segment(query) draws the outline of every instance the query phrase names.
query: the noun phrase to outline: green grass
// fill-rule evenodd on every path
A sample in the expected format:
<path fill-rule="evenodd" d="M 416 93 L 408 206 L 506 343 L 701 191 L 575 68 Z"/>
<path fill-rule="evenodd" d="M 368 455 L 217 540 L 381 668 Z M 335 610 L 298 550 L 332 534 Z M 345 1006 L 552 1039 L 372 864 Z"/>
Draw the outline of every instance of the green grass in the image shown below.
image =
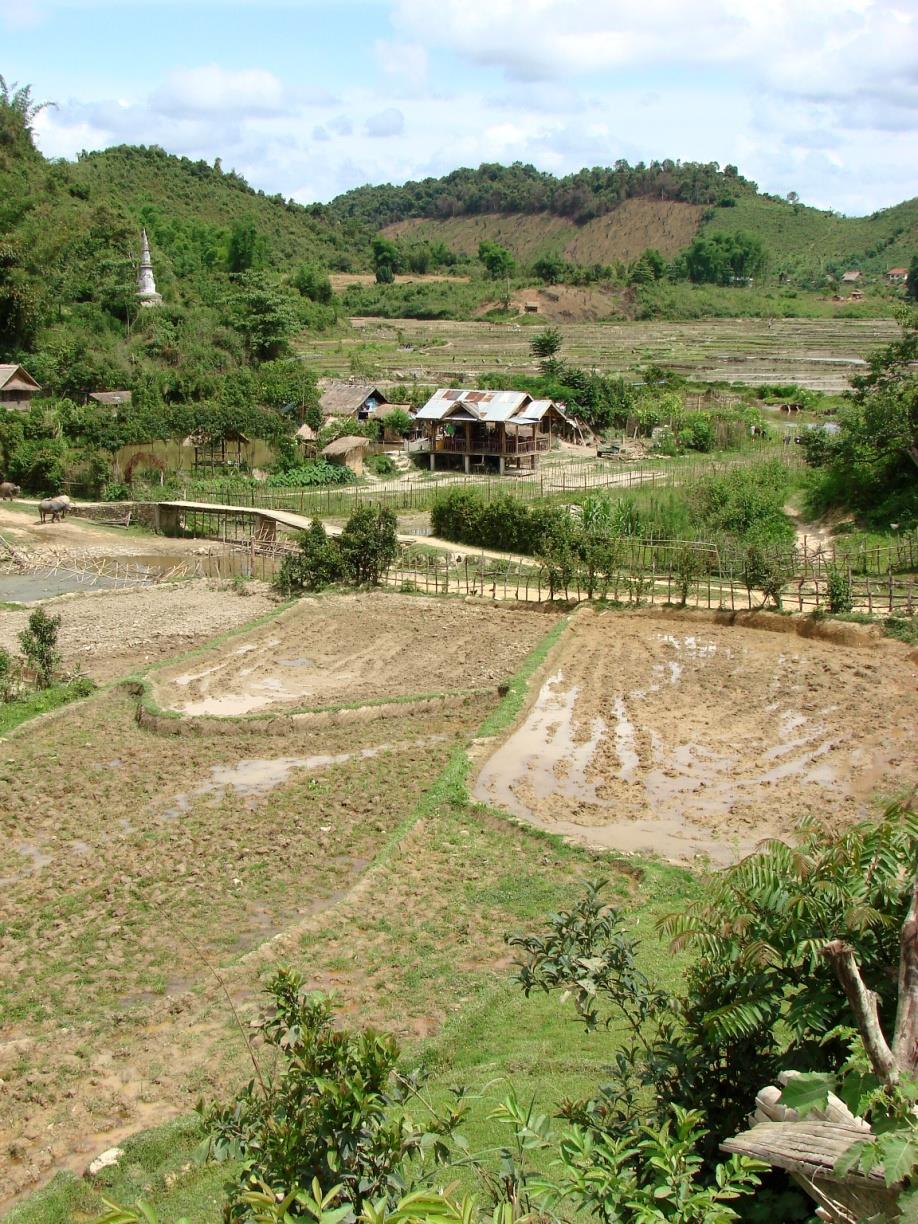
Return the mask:
<path fill-rule="evenodd" d="M 0 704 L 0 735 L 5 735 L 18 726 L 32 718 L 41 715 L 88 696 L 84 683 L 75 680 L 54 685 L 46 689 L 33 692 L 14 701 Z"/>

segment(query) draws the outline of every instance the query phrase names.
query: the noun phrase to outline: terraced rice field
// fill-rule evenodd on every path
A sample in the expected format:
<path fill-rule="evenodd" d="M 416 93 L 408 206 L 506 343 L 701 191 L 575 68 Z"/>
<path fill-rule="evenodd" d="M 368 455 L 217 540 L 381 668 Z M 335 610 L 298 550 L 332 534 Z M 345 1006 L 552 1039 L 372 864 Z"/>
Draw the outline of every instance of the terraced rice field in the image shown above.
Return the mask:
<path fill-rule="evenodd" d="M 629 373 L 646 364 L 659 364 L 700 380 L 734 382 L 753 386 L 786 381 L 834 394 L 847 388 L 849 376 L 860 369 L 867 354 L 897 336 L 898 326 L 890 320 L 866 319 L 725 319 L 694 322 L 574 323 L 564 325 L 562 355 L 571 362 L 604 372 Z M 375 370 L 374 377 L 443 385 L 467 385 L 489 371 L 523 373 L 536 370 L 528 347 L 534 332 L 528 326 L 482 322 L 427 321 L 357 318 L 348 336 L 328 339 L 310 336 L 301 350 L 306 362 L 319 373 L 348 374 L 353 356 L 358 355 Z"/>

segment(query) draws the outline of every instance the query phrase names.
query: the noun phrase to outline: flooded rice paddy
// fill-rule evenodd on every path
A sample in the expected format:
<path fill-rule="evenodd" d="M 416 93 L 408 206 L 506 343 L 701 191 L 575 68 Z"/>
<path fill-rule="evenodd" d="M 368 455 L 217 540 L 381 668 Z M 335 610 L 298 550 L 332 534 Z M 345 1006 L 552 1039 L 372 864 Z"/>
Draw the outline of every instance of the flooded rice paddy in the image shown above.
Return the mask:
<path fill-rule="evenodd" d="M 550 831 L 593 846 L 687 861 L 701 855 L 720 865 L 735 860 L 767 836 L 791 836 L 796 823 L 807 814 L 845 823 L 866 814 L 880 786 L 889 796 L 918 782 L 918 766 L 912 746 L 917 670 L 891 642 L 868 651 L 759 630 L 686 625 L 660 618 L 587 613 L 577 617 L 523 721 L 484 763 L 475 782 L 474 797 Z"/>

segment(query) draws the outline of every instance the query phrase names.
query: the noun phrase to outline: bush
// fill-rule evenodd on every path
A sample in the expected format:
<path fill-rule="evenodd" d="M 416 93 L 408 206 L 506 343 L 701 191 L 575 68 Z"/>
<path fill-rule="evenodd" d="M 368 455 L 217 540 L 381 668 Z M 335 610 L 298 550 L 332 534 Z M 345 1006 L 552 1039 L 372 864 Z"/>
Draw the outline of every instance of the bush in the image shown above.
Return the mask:
<path fill-rule="evenodd" d="M 389 455 L 383 454 L 377 454 L 369 457 L 366 462 L 366 466 L 376 475 L 382 477 L 391 476 L 396 474 L 397 470 L 396 466 Z"/>
<path fill-rule="evenodd" d="M 335 1205 L 345 1205 L 341 1216 L 359 1215 L 366 1203 L 394 1205 L 409 1184 L 409 1161 L 414 1184 L 420 1181 L 425 1155 L 440 1163 L 448 1157 L 446 1138 L 459 1120 L 460 1111 L 435 1119 L 429 1129 L 406 1118 L 403 1103 L 409 1095 L 417 1096 L 414 1081 L 398 1074 L 399 1047 L 392 1036 L 337 1027 L 328 1003 L 322 996 L 306 992 L 300 975 L 282 968 L 266 986 L 272 1005 L 258 1026 L 272 1056 L 270 1078 L 260 1074 L 231 1104 L 202 1110 L 204 1122 L 211 1133 L 211 1154 L 218 1159 L 242 1159 L 242 1167 L 225 1215 L 228 1220 L 253 1219 L 246 1193 L 263 1189 L 279 1202 L 292 1192 L 294 1197 L 283 1219 L 308 1215 L 295 1192 L 310 1190 L 315 1178 L 323 1196 L 336 1189 Z"/>
<path fill-rule="evenodd" d="M 393 511 L 387 507 L 365 506 L 354 511 L 348 520 L 339 538 L 339 545 L 346 576 L 354 585 L 378 585 L 384 572 L 398 554 L 397 520 Z"/>
<path fill-rule="evenodd" d="M 846 573 L 835 565 L 830 565 L 827 573 L 828 585 L 828 595 L 829 611 L 834 614 L 844 614 L 852 611 L 853 603 L 851 583 Z"/>
<path fill-rule="evenodd" d="M 322 523 L 317 518 L 311 524 L 309 529 L 298 537 L 299 550 L 295 553 L 286 553 L 273 583 L 285 595 L 321 590 L 341 580 L 344 574 L 344 565 L 340 549 L 336 541 L 329 539 Z"/>
<path fill-rule="evenodd" d="M 30 614 L 27 628 L 19 633 L 19 641 L 28 665 L 34 670 L 36 687 L 40 689 L 48 688 L 53 684 L 54 674 L 60 663 L 60 657 L 56 650 L 59 629 L 61 622 L 61 616 L 50 616 L 41 607 Z"/>

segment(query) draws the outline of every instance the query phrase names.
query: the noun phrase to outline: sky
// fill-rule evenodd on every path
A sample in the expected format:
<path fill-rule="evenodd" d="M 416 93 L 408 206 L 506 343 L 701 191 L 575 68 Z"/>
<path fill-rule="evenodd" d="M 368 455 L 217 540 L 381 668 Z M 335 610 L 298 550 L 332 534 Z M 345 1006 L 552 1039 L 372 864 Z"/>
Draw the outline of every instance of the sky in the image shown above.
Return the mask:
<path fill-rule="evenodd" d="M 116 144 L 157 144 L 174 153 L 223 163 L 258 188 L 306 203 L 325 200 L 362 183 L 401 182 L 487 161 L 528 162 L 559 175 L 587 166 L 668 158 L 734 164 L 763 190 L 856 216 L 918 195 L 918 0 L 234 0 L 0 0 L 0 71 L 8 83 L 30 83 L 36 100 L 56 102 L 36 119 L 36 141 L 47 157 L 66 157 Z"/>

